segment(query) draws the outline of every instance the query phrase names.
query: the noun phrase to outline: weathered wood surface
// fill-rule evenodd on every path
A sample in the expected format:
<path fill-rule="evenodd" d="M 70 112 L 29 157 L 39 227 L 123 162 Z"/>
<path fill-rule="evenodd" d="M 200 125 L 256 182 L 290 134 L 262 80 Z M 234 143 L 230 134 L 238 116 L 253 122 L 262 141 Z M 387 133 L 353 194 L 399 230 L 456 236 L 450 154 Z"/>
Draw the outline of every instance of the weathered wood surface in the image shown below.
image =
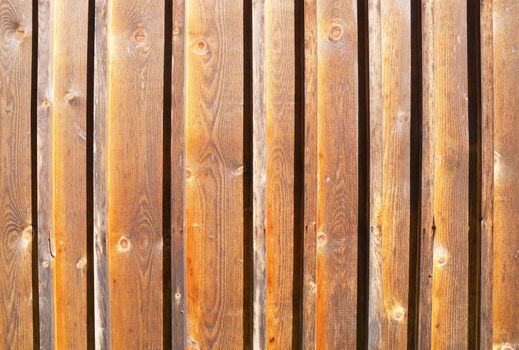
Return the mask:
<path fill-rule="evenodd" d="M 0 92 L 1 96 L 0 121 L 0 272 L 0 342 L 0 348 L 11 348 L 30 349 L 33 345 L 33 310 L 32 306 L 33 290 L 31 269 L 33 249 L 33 226 L 31 204 L 31 55 L 33 41 L 32 12 L 32 2 L 25 0 L 0 1 Z"/>
<path fill-rule="evenodd" d="M 186 99 L 186 216 L 185 220 L 186 248 L 187 338 L 188 349 L 238 349 L 244 346 L 244 266 L 243 243 L 245 234 L 244 229 L 244 187 L 243 140 L 244 119 L 243 102 L 244 71 L 243 66 L 244 44 L 243 21 L 243 3 L 234 1 L 195 0 L 186 3 L 186 60 L 187 64 Z"/>
<path fill-rule="evenodd" d="M 493 343 L 494 349 L 519 349 L 519 299 L 517 293 L 519 286 L 519 237 L 518 233 L 519 225 L 519 186 L 517 174 L 519 170 L 519 144 L 515 130 L 519 125 L 519 90 L 517 84 L 519 80 L 519 5 L 516 1 L 494 0 L 494 102 L 495 128 L 494 141 L 495 145 L 494 188 L 494 267 L 493 306 L 494 310 L 493 319 Z"/>

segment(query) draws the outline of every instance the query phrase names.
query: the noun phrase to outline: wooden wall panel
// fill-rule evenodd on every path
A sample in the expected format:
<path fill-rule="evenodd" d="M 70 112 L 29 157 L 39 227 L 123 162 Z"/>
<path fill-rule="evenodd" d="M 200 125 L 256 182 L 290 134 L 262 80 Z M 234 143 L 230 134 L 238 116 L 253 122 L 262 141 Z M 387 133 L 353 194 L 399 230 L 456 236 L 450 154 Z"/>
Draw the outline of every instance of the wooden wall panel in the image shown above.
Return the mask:
<path fill-rule="evenodd" d="M 373 1 L 369 4 L 370 26 L 370 169 L 370 279 L 369 346 L 373 348 L 407 348 L 407 331 L 409 282 L 410 208 L 410 188 L 411 74 L 411 2 L 395 2 L 383 1 Z"/>
<path fill-rule="evenodd" d="M 0 123 L 0 281 L 0 348 L 11 348 L 30 349 L 33 345 L 33 329 L 31 255 L 33 251 L 33 228 L 31 203 L 31 56 L 33 31 L 32 24 L 32 2 L 25 0 L 0 1 L 0 92 L 1 96 Z"/>
<path fill-rule="evenodd" d="M 427 81 L 423 94 L 423 131 L 426 135 L 423 140 L 424 155 L 422 202 L 422 223 L 424 230 L 422 245 L 422 258 L 430 261 L 422 266 L 432 266 L 432 271 L 422 270 L 422 278 L 433 280 L 422 284 L 422 288 L 431 288 L 430 300 L 422 295 L 421 325 L 420 342 L 421 347 L 443 348 L 447 347 L 464 348 L 468 346 L 469 250 L 469 144 L 467 53 L 467 3 L 462 1 L 439 2 L 435 1 L 425 1 L 422 14 L 424 32 L 422 42 L 424 55 L 423 72 L 423 79 Z"/>
<path fill-rule="evenodd" d="M 317 109 L 318 151 L 317 170 L 318 174 L 317 225 L 317 277 L 316 348 L 323 349 L 352 348 L 356 346 L 357 298 L 358 188 L 358 90 L 357 2 L 348 0 L 325 0 L 317 2 L 317 19 L 318 105 Z"/>
<path fill-rule="evenodd" d="M 135 348 L 162 349 L 162 298 L 162 215 L 163 117 L 164 31 L 164 2 L 156 0 L 145 2 L 135 0 L 129 1 L 116 0 L 109 3 L 108 41 L 109 47 L 108 68 L 108 192 L 109 196 L 107 246 L 110 307 L 110 344 L 113 349 Z"/>
<path fill-rule="evenodd" d="M 495 161 L 494 174 L 495 178 L 494 239 L 494 292 L 493 340 L 495 349 L 519 349 L 519 299 L 516 294 L 519 287 L 519 237 L 518 233 L 519 225 L 519 184 L 517 180 L 517 172 L 519 168 L 519 144 L 516 130 L 519 125 L 519 91 L 518 87 L 519 77 L 519 7 L 516 1 L 494 0 L 494 82 L 495 104 Z"/>
<path fill-rule="evenodd" d="M 244 233 L 244 221 L 243 106 L 244 66 L 243 3 L 229 0 L 194 0 L 186 4 L 186 46 L 187 77 L 186 98 L 186 275 L 188 349 L 214 348 L 219 349 L 240 348 L 244 347 L 244 254 Z"/>

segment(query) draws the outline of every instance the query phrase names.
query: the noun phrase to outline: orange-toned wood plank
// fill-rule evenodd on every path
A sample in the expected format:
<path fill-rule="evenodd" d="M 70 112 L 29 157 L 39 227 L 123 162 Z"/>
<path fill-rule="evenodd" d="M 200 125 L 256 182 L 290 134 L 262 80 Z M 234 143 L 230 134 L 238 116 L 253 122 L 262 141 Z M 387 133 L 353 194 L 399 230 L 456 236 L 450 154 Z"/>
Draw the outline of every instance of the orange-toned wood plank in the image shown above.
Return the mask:
<path fill-rule="evenodd" d="M 0 310 L 0 348 L 30 349 L 33 345 L 32 274 L 31 269 L 32 240 L 33 236 L 31 212 L 31 65 L 32 35 L 32 1 L 5 0 L 0 2 L 0 98 L 2 107 L 0 109 L 0 232 Z"/>
<path fill-rule="evenodd" d="M 318 158 L 317 259 L 317 301 L 316 348 L 323 349 L 354 348 L 356 344 L 357 320 L 357 264 L 358 220 L 358 78 L 357 17 L 357 2 L 349 0 L 323 0 L 317 2 L 318 120 Z"/>
<path fill-rule="evenodd" d="M 108 253 L 110 308 L 110 342 L 113 349 L 139 348 L 158 349 L 162 347 L 162 301 L 162 227 L 163 181 L 162 177 L 163 142 L 164 2 L 157 0 L 144 2 L 136 0 L 115 0 L 108 4 L 109 75 L 108 86 L 108 129 L 108 192 L 109 196 L 108 211 Z"/>
<path fill-rule="evenodd" d="M 423 156 L 422 223 L 423 227 L 422 244 L 422 272 L 420 315 L 420 347 L 443 348 L 447 347 L 464 348 L 468 346 L 468 314 L 469 228 L 469 137 L 467 67 L 467 3 L 460 1 L 441 2 L 437 1 L 424 1 L 422 14 L 423 24 L 424 80 L 423 101 Z"/>
<path fill-rule="evenodd" d="M 52 96 L 53 106 L 51 114 L 52 124 L 52 206 L 54 246 L 54 301 L 56 348 L 87 349 L 87 213 L 86 182 L 88 176 L 86 166 L 86 139 L 87 67 L 88 21 L 88 2 L 54 2 L 53 8 Z M 68 26 L 71 22 L 76 24 L 67 30 L 60 30 Z"/>
<path fill-rule="evenodd" d="M 369 4 L 370 14 L 371 65 L 370 86 L 370 159 L 371 163 L 370 202 L 371 207 L 370 230 L 370 316 L 369 345 L 374 348 L 407 348 L 407 323 L 409 284 L 410 187 L 410 141 L 411 93 L 411 4 L 407 2 L 382 1 L 373 1 Z"/>
<path fill-rule="evenodd" d="M 244 345 L 244 293 L 243 252 L 244 231 L 243 102 L 244 73 L 243 68 L 244 42 L 243 23 L 243 3 L 234 1 L 204 0 L 196 0 L 186 3 L 186 59 L 187 65 L 186 138 L 186 275 L 188 349 L 241 349 Z"/>
<path fill-rule="evenodd" d="M 519 7 L 517 1 L 503 0 L 494 0 L 494 27 L 494 64 L 495 130 L 494 140 L 495 146 L 495 155 L 494 178 L 495 182 L 494 213 L 494 252 L 493 341 L 494 349 L 519 349 L 519 300 L 517 292 L 519 288 L 519 224 L 519 184 L 516 179 L 519 171 L 519 148 L 518 135 L 516 131 L 519 126 L 519 90 L 517 86 L 519 79 Z"/>

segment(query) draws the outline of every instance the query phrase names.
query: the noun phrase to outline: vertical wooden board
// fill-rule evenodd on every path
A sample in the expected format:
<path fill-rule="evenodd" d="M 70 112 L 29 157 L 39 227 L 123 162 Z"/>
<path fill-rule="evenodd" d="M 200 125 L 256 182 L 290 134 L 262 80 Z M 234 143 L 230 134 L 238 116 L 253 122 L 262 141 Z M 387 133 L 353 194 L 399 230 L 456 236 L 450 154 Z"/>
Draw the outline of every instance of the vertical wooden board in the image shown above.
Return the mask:
<path fill-rule="evenodd" d="M 306 0 L 304 4 L 304 37 L 305 41 L 304 54 L 304 86 L 304 162 L 304 249 L 303 277 L 304 281 L 303 306 L 303 350 L 316 349 L 316 242 L 317 206 L 317 158 L 318 154 L 317 135 L 317 76 L 318 72 L 317 57 L 317 23 L 316 0 Z"/>
<path fill-rule="evenodd" d="M 431 139 L 433 150 L 433 172 L 434 184 L 432 196 L 433 225 L 435 229 L 432 253 L 433 264 L 432 279 L 432 326 L 431 343 L 433 348 L 466 348 L 468 344 L 468 288 L 469 240 L 468 209 L 469 150 L 467 68 L 467 4 L 463 1 L 432 1 L 427 16 L 431 16 L 433 23 L 432 31 L 424 43 L 425 50 L 431 50 L 432 75 L 426 74 L 423 79 L 432 79 L 431 90 L 424 92 L 432 95 L 433 101 L 431 105 L 424 104 L 424 108 L 433 108 L 428 113 L 433 129 Z"/>
<path fill-rule="evenodd" d="M 32 39 L 32 1 L 4 0 L 0 2 L 0 99 L 1 103 L 0 116 L 0 211 L 0 307 L 2 311 L 0 317 L 0 348 L 30 349 L 33 345 L 32 282 L 31 261 L 33 231 L 31 213 L 31 61 Z"/>
<path fill-rule="evenodd" d="M 409 2 L 380 1 L 371 3 L 370 9 L 374 23 L 369 23 L 373 36 L 371 49 L 374 54 L 369 56 L 378 62 L 372 81 L 370 94 L 371 102 L 371 141 L 370 159 L 375 163 L 370 168 L 372 172 L 371 201 L 371 243 L 372 268 L 370 288 L 375 304 L 379 308 L 373 313 L 381 313 L 370 318 L 376 322 L 370 324 L 370 346 L 384 348 L 407 348 L 407 321 L 409 282 L 410 185 L 410 127 L 411 103 L 411 10 Z"/>
<path fill-rule="evenodd" d="M 88 16 L 88 2 L 58 2 L 53 5 L 53 63 L 52 93 L 53 97 L 52 122 L 52 165 L 53 169 L 52 208 L 55 250 L 54 267 L 54 305 L 56 332 L 56 348 L 64 348 L 87 349 L 87 262 L 86 258 L 87 240 L 86 180 L 88 176 L 86 166 L 86 119 Z M 60 30 L 67 27 L 71 23 L 76 23 L 67 30 Z"/>
<path fill-rule="evenodd" d="M 266 90 L 266 191 L 267 285 L 267 343 L 269 349 L 288 349 L 292 347 L 293 294 L 294 248 L 294 147 L 295 125 L 294 110 L 295 74 L 294 15 L 294 0 L 268 0 L 266 4 L 265 22 L 266 34 L 266 82 L 265 86 Z"/>
<path fill-rule="evenodd" d="M 519 299 L 517 295 L 519 288 L 519 266 L 517 262 L 519 258 L 519 185 L 517 181 L 517 174 L 519 170 L 519 144 L 516 131 L 519 126 L 519 90 L 516 85 L 519 80 L 519 7 L 516 1 L 504 0 L 494 0 L 494 76 L 495 112 L 495 159 L 494 174 L 495 178 L 494 237 L 494 295 L 493 302 L 494 312 L 493 323 L 494 331 L 493 340 L 495 349 L 519 349 Z"/>
<path fill-rule="evenodd" d="M 243 298 L 244 284 L 243 266 L 244 216 L 243 193 L 243 83 L 243 4 L 237 1 L 225 0 L 194 0 L 186 4 L 187 17 L 186 48 L 187 58 L 186 173 L 186 275 L 188 349 L 238 349 L 244 347 L 244 325 Z"/>
<path fill-rule="evenodd" d="M 357 2 L 350 0 L 323 0 L 317 2 L 318 68 L 318 182 L 317 265 L 317 348 L 322 349 L 352 348 L 356 347 L 357 299 L 358 185 L 358 89 Z"/>
<path fill-rule="evenodd" d="M 154 0 L 145 2 L 134 0 L 117 0 L 110 3 L 109 14 L 109 127 L 108 192 L 110 196 L 108 210 L 108 252 L 110 295 L 110 342 L 113 349 L 136 348 L 158 349 L 162 347 L 162 204 L 163 119 L 164 1 Z"/>

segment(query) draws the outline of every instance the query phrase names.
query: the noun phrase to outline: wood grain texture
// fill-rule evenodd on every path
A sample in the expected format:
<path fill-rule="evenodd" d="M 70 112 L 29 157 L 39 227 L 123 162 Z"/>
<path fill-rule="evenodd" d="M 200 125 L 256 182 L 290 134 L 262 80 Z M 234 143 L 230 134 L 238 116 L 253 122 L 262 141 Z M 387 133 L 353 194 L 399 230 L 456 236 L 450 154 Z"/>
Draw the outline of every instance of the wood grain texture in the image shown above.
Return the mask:
<path fill-rule="evenodd" d="M 187 17 L 186 60 L 187 64 L 186 143 L 186 274 L 188 349 L 238 349 L 244 347 L 243 263 L 244 219 L 243 186 L 243 86 L 244 82 L 243 59 L 243 3 L 229 0 L 194 0 L 186 4 Z"/>
<path fill-rule="evenodd" d="M 109 5 L 108 0 L 96 0 L 94 18 L 95 27 L 94 74 L 94 103 L 93 110 L 94 114 L 93 167 L 93 192 L 94 246 L 93 262 L 94 276 L 94 291 L 95 349 L 105 350 L 109 348 L 109 292 L 107 243 L 108 217 L 108 205 L 109 201 L 108 188 L 108 140 L 109 130 L 108 89 L 109 85 L 108 74 L 109 66 L 108 37 Z"/>
<path fill-rule="evenodd" d="M 268 66 L 266 50 L 267 43 L 266 18 L 267 4 L 265 0 L 258 0 L 252 2 L 252 37 L 256 39 L 252 47 L 253 53 L 253 164 L 253 263 L 253 349 L 265 349 L 267 336 L 267 240 L 267 207 L 268 203 L 267 192 L 267 141 L 267 104 L 267 82 L 266 70 Z"/>
<path fill-rule="evenodd" d="M 423 258 L 432 259 L 431 320 L 422 319 L 423 322 L 429 322 L 432 329 L 430 336 L 432 348 L 464 348 L 468 346 L 468 311 L 469 217 L 469 136 L 467 70 L 467 3 L 460 1 L 445 2 L 425 1 L 423 17 L 426 31 L 423 41 L 424 57 L 424 79 L 429 81 L 424 90 L 424 128 L 428 134 L 423 140 L 426 153 L 423 158 L 426 163 L 424 170 L 432 173 L 424 175 L 423 203 L 422 212 L 422 223 L 427 239 L 432 238 L 432 245 L 422 245 L 429 250 L 422 250 Z M 427 341 L 419 345 L 428 348 Z M 422 334 L 424 342 L 428 336 Z M 427 307 L 423 316 L 428 314 Z"/>
<path fill-rule="evenodd" d="M 481 182 L 481 231 L 480 246 L 479 311 L 479 349 L 492 349 L 493 333 L 493 268 L 494 202 L 494 75 L 493 30 L 493 0 L 480 2 L 480 51 L 481 79 L 480 83 L 481 95 L 481 155 L 482 159 L 481 168 L 482 177 Z"/>
<path fill-rule="evenodd" d="M 358 95 L 357 2 L 349 0 L 324 0 L 317 2 L 317 23 L 318 97 L 318 203 L 317 214 L 317 324 L 316 347 L 321 349 L 354 348 L 356 344 L 357 302 L 358 183 Z"/>
<path fill-rule="evenodd" d="M 86 121 L 88 17 L 88 2 L 77 3 L 69 1 L 59 2 L 53 4 L 53 14 L 52 97 L 53 102 L 51 135 L 52 141 L 52 211 L 55 247 L 54 270 L 54 301 L 56 348 L 63 349 L 87 349 L 87 207 L 86 188 L 87 175 L 86 163 Z M 71 22 L 76 24 L 67 30 L 60 30 L 68 26 Z"/>
<path fill-rule="evenodd" d="M 267 348 L 272 349 L 290 349 L 293 342 L 292 338 L 294 271 L 294 158 L 295 116 L 294 112 L 295 102 L 295 73 L 294 0 L 267 0 L 265 16 L 266 28 L 266 50 L 265 65 L 266 79 L 265 84 L 266 92 L 266 207 L 267 301 Z"/>
<path fill-rule="evenodd" d="M 108 191 L 110 197 L 108 208 L 108 252 L 110 307 L 110 342 L 113 349 L 135 348 L 162 349 L 162 301 L 162 256 L 163 244 L 162 237 L 163 171 L 163 94 L 164 52 L 164 1 L 154 0 L 145 2 L 134 0 L 117 0 L 110 3 L 108 36 L 109 44 L 109 97 Z"/>
<path fill-rule="evenodd" d="M 172 11 L 172 41 L 172 88 L 171 125 L 172 129 L 171 136 L 171 207 L 172 229 L 172 290 L 172 344 L 174 349 L 184 350 L 186 346 L 186 325 L 185 262 L 185 143 L 185 88 L 186 84 L 185 77 L 186 64 L 185 45 L 185 0 L 174 0 Z"/>
<path fill-rule="evenodd" d="M 407 319 L 409 284 L 410 183 L 410 126 L 411 104 L 411 10 L 409 2 L 400 2 L 372 1 L 369 7 L 371 16 L 370 31 L 371 68 L 370 81 L 370 171 L 370 203 L 371 207 L 370 220 L 370 332 L 369 346 L 373 348 L 407 348 Z"/>
<path fill-rule="evenodd" d="M 516 85 L 519 80 L 519 7 L 517 1 L 494 0 L 494 85 L 495 107 L 495 130 L 494 201 L 494 260 L 493 335 L 494 349 L 519 349 L 519 299 L 516 294 L 519 287 L 519 237 L 518 233 L 519 223 L 519 185 L 517 181 L 517 171 L 519 171 L 519 144 L 517 140 L 517 133 L 513 131 L 519 126 L 518 114 L 519 110 L 519 90 Z"/>
<path fill-rule="evenodd" d="M 33 345 L 32 292 L 31 263 L 33 230 L 31 214 L 31 95 L 32 1 L 4 0 L 0 2 L 0 177 L 0 310 L 0 348 L 31 349 Z"/>
<path fill-rule="evenodd" d="M 316 280 L 317 238 L 316 234 L 317 220 L 317 188 L 318 136 L 318 106 L 317 101 L 318 93 L 317 36 L 317 2 L 313 0 L 307 0 L 304 4 L 304 26 L 305 30 L 304 37 L 305 41 L 304 76 L 305 81 L 304 92 L 305 107 L 304 112 L 304 190 L 304 249 L 303 283 L 304 288 L 303 295 L 303 349 L 312 350 L 316 348 L 316 293 L 317 289 Z"/>
<path fill-rule="evenodd" d="M 38 201 L 37 205 L 38 229 L 38 280 L 39 302 L 39 345 L 41 349 L 52 349 L 55 345 L 54 282 L 53 284 L 55 250 L 54 237 L 53 195 L 52 190 L 53 185 L 52 162 L 52 120 L 53 100 L 52 88 L 53 70 L 53 2 L 49 0 L 39 0 L 38 5 L 38 53 L 37 102 L 37 179 Z"/>

